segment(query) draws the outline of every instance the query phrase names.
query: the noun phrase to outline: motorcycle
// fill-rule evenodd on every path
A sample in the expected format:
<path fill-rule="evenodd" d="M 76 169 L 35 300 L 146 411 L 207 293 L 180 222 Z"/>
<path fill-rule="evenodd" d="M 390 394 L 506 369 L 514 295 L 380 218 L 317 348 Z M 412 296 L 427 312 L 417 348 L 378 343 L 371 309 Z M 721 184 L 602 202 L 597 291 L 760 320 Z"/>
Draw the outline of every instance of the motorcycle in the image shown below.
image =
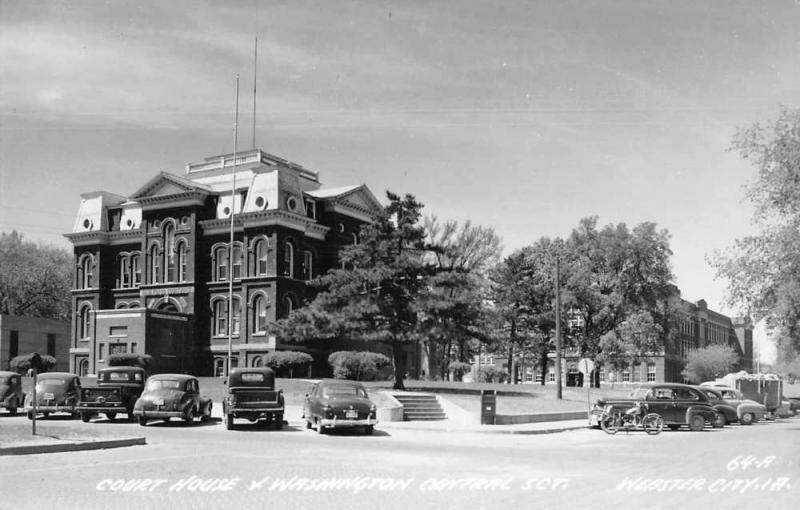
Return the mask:
<path fill-rule="evenodd" d="M 664 420 L 658 413 L 647 413 L 647 404 L 641 402 L 637 402 L 630 408 L 623 411 L 611 405 L 607 405 L 604 409 L 600 419 L 601 428 L 608 434 L 615 434 L 620 430 L 624 429 L 627 434 L 632 430 L 643 430 L 649 435 L 656 435 L 660 433 L 664 426 Z"/>

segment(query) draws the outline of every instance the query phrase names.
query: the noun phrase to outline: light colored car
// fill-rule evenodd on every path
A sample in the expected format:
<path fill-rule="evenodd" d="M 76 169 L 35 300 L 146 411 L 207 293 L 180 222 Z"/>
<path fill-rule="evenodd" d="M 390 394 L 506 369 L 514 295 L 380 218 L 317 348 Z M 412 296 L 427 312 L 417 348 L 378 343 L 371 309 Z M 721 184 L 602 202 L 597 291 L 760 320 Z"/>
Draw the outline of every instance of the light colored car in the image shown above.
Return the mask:
<path fill-rule="evenodd" d="M 58 412 L 71 414 L 74 418 L 78 416 L 77 406 L 80 397 L 81 387 L 79 378 L 74 374 L 62 372 L 49 372 L 38 375 L 35 391 L 36 395 L 36 414 L 42 413 L 46 418 L 49 414 Z M 25 402 L 25 409 L 28 419 L 34 419 L 33 393 L 26 395 Z"/>
<path fill-rule="evenodd" d="M 709 390 L 719 395 L 724 403 L 736 410 L 736 418 L 739 423 L 745 425 L 749 425 L 765 418 L 767 414 L 767 408 L 763 405 L 755 401 L 748 399 L 739 391 L 733 388 L 722 386 L 713 386 L 705 384 L 701 386 L 701 390 Z M 731 421 L 732 416 L 726 416 L 727 421 Z"/>

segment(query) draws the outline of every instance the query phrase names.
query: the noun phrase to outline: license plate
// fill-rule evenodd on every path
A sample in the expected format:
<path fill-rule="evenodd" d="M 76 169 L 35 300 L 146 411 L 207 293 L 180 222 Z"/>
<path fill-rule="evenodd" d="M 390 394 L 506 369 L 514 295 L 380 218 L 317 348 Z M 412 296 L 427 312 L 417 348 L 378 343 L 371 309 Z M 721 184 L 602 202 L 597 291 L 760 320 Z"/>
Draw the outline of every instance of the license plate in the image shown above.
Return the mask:
<path fill-rule="evenodd" d="M 358 411 L 356 410 L 349 410 L 345 411 L 345 418 L 350 419 L 357 419 L 358 417 Z"/>
<path fill-rule="evenodd" d="M 54 394 L 52 393 L 44 393 L 43 398 L 45 400 L 54 400 Z"/>
<path fill-rule="evenodd" d="M 155 401 L 155 404 L 158 406 L 162 406 L 164 405 L 164 401 L 163 399 L 159 399 Z"/>

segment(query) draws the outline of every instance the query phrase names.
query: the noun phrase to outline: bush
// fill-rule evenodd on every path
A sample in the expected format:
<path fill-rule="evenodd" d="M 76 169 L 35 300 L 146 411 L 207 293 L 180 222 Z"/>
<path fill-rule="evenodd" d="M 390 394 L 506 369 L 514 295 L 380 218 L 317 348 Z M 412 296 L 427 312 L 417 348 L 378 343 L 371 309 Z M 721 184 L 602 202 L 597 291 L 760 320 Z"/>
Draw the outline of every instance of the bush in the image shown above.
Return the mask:
<path fill-rule="evenodd" d="M 31 354 L 21 355 L 14 358 L 9 362 L 10 370 L 15 371 L 20 374 L 26 374 L 31 367 L 30 361 L 34 353 L 29 353 Z M 48 372 L 56 365 L 56 358 L 48 355 L 40 355 L 41 361 L 41 368 L 40 373 Z"/>
<path fill-rule="evenodd" d="M 734 368 L 738 361 L 738 356 L 732 348 L 726 345 L 710 345 L 710 346 L 692 351 L 687 357 L 686 365 L 682 373 L 686 379 L 695 384 L 715 379 L 723 376 L 730 372 Z"/>
<path fill-rule="evenodd" d="M 152 356 L 146 354 L 124 353 L 109 354 L 108 361 L 108 366 L 123 366 L 140 367 L 145 369 L 149 367 L 152 361 Z"/>
<path fill-rule="evenodd" d="M 462 381 L 464 375 L 468 373 L 472 370 L 472 366 L 470 363 L 460 362 L 452 362 L 449 367 L 451 372 L 453 376 L 453 380 L 458 382 Z"/>
<path fill-rule="evenodd" d="M 294 377 L 295 372 L 302 376 L 307 374 L 309 365 L 313 362 L 313 357 L 306 353 L 297 351 L 275 351 L 264 356 L 264 365 L 274 370 L 277 377 L 286 377 L 290 378 Z"/>
<path fill-rule="evenodd" d="M 386 356 L 382 354 L 370 352 L 342 351 L 338 351 L 333 353 L 329 356 L 328 361 L 333 370 L 333 377 L 339 379 L 345 379 L 363 381 L 371 381 L 385 379 L 391 377 L 391 360 Z"/>
<path fill-rule="evenodd" d="M 508 376 L 506 372 L 499 369 L 493 366 L 488 366 L 479 368 L 477 375 L 478 382 L 491 383 L 502 383 L 506 381 Z"/>

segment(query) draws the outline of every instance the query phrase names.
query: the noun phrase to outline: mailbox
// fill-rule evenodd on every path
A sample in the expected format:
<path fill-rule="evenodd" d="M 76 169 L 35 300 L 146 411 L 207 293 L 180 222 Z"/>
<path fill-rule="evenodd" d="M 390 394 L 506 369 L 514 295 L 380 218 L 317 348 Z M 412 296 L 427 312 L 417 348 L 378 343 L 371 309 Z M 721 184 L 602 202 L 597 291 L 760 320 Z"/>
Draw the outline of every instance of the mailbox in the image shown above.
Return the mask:
<path fill-rule="evenodd" d="M 494 425 L 496 416 L 496 390 L 481 390 L 481 425 Z"/>

